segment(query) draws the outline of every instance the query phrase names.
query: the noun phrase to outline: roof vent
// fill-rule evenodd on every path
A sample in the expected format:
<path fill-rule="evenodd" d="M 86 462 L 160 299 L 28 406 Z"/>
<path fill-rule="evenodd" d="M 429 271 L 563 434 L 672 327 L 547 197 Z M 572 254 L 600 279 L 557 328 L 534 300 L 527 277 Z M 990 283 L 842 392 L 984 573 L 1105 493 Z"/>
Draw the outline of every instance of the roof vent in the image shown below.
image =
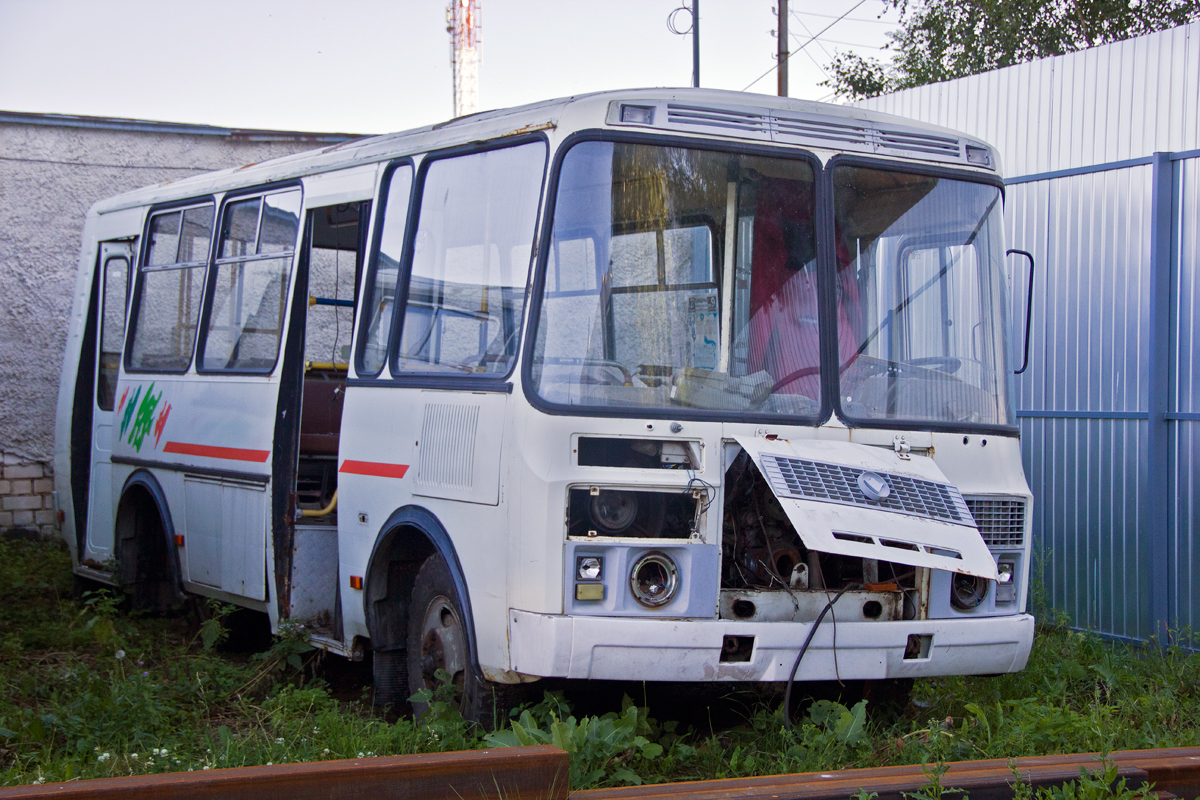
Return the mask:
<path fill-rule="evenodd" d="M 667 109 L 667 124 L 685 127 L 715 128 L 730 132 L 738 132 L 768 137 L 770 131 L 769 118 L 764 114 L 741 110 L 698 107 L 668 104 Z"/>

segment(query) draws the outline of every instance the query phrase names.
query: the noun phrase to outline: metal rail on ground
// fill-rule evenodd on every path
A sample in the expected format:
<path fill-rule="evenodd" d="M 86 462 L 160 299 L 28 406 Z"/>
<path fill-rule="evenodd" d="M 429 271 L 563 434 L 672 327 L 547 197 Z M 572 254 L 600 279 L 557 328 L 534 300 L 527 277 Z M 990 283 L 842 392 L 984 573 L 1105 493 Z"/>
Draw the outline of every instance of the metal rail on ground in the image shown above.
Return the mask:
<path fill-rule="evenodd" d="M 877 800 L 905 800 L 904 793 L 912 793 L 927 785 L 929 779 L 921 765 L 913 765 L 732 779 L 571 792 L 570 800 L 753 800 L 846 800 L 861 789 L 879 794 Z M 1200 796 L 1200 747 L 1113 752 L 1109 756 L 1131 788 L 1153 783 L 1161 798 L 1178 797 L 1193 800 Z M 970 800 L 1012 800 L 1015 779 L 1007 759 L 949 762 L 941 785 L 967 791 Z M 1012 760 L 1025 782 L 1035 786 L 1057 786 L 1078 778 L 1081 765 L 1093 771 L 1099 767 L 1099 754 L 1091 753 L 1018 758 Z"/>
<path fill-rule="evenodd" d="M 846 800 L 861 790 L 878 793 L 877 800 L 899 800 L 927 785 L 929 778 L 921 765 L 831 771 L 567 792 L 568 754 L 551 746 L 529 747 L 268 766 L 104 779 L 0 789 L 0 800 L 37 798 L 157 800 L 161 798 L 201 799 L 308 800 L 312 798 L 349 798 L 431 800 L 463 800 L 517 798 L 521 800 L 830 800 Z M 1152 783 L 1161 800 L 1200 798 L 1200 747 L 1114 752 L 1109 755 L 1130 788 Z M 941 785 L 966 791 L 971 800 L 1011 800 L 1014 777 L 1008 759 L 948 763 Z M 1011 760 L 1025 782 L 1033 786 L 1058 786 L 1079 777 L 1080 768 L 1099 769 L 1099 754 L 1090 753 L 1019 758 Z"/>
<path fill-rule="evenodd" d="M 0 800 L 54 797 L 63 800 L 313 800 L 329 798 L 375 800 L 477 800 L 484 798 L 532 800 L 567 800 L 568 754 L 554 747 L 540 746 L 274 765 L 91 780 L 0 789 Z"/>

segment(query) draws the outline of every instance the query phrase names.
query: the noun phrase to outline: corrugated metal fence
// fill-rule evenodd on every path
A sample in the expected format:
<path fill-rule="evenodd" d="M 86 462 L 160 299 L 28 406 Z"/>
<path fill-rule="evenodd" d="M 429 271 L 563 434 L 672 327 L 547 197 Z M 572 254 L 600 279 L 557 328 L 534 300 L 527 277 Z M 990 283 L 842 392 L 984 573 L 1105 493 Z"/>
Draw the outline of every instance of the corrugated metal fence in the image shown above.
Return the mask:
<path fill-rule="evenodd" d="M 998 147 L 1007 181 L 1006 212 L 1009 246 L 1031 251 L 1037 259 L 1030 368 L 1015 380 L 1026 472 L 1036 498 L 1034 532 L 1051 605 L 1067 612 L 1074 624 L 1114 636 L 1144 639 L 1172 630 L 1200 629 L 1200 593 L 1192 576 L 1200 564 L 1200 536 L 1195 535 L 1200 492 L 1200 365 L 1200 280 L 1200 22 L 1153 35 L 864 101 L 863 106 L 968 132 Z M 1012 259 L 1014 342 L 1023 331 L 1024 261 Z"/>

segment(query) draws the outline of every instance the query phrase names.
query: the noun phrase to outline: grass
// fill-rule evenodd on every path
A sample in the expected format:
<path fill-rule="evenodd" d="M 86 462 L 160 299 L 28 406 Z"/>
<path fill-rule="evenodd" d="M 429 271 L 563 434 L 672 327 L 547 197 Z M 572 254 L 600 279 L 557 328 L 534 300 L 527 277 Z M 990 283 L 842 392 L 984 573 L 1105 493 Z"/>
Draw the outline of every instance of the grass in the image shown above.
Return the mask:
<path fill-rule="evenodd" d="M 119 611 L 115 597 L 103 592 L 74 597 L 68 554 L 58 543 L 0 540 L 0 586 L 8 587 L 0 612 L 0 786 L 90 778 L 551 742 L 571 752 L 572 788 L 961 760 L 1200 744 L 1200 657 L 1182 649 L 1109 643 L 1058 624 L 1040 627 L 1027 670 L 995 678 L 945 678 L 917 682 L 911 703 L 900 718 L 884 719 L 868 701 L 847 706 L 827 700 L 815 702 L 789 734 L 783 727 L 777 692 L 709 689 L 716 702 L 688 700 L 678 707 L 712 705 L 706 714 L 677 714 L 657 686 L 623 687 L 641 700 L 588 694 L 584 686 L 547 694 L 498 732 L 486 735 L 467 726 L 441 697 L 432 697 L 432 713 L 422 722 L 383 719 L 370 706 L 369 671 L 311 649 L 301 627 L 258 640 L 257 653 L 223 640 L 239 620 L 226 606 L 196 603 L 172 617 L 141 616 Z M 664 710 L 678 719 L 659 722 Z"/>

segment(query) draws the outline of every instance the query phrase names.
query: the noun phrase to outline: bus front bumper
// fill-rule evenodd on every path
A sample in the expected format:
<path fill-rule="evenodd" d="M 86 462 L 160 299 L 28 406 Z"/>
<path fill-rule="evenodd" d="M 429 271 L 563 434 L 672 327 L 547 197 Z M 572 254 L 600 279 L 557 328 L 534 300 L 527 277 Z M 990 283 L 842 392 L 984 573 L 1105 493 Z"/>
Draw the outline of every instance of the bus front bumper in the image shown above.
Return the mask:
<path fill-rule="evenodd" d="M 548 615 L 512 610 L 508 614 L 511 670 L 525 675 L 579 679 L 674 681 L 785 681 L 812 624 L 771 622 L 745 623 L 729 620 L 677 620 Z M 960 619 L 833 623 L 828 617 L 817 631 L 796 674 L 796 680 L 878 679 L 1020 672 L 1027 663 L 1033 639 L 1034 617 L 1023 615 Z M 752 646 L 722 657 L 726 637 L 754 637 Z"/>

